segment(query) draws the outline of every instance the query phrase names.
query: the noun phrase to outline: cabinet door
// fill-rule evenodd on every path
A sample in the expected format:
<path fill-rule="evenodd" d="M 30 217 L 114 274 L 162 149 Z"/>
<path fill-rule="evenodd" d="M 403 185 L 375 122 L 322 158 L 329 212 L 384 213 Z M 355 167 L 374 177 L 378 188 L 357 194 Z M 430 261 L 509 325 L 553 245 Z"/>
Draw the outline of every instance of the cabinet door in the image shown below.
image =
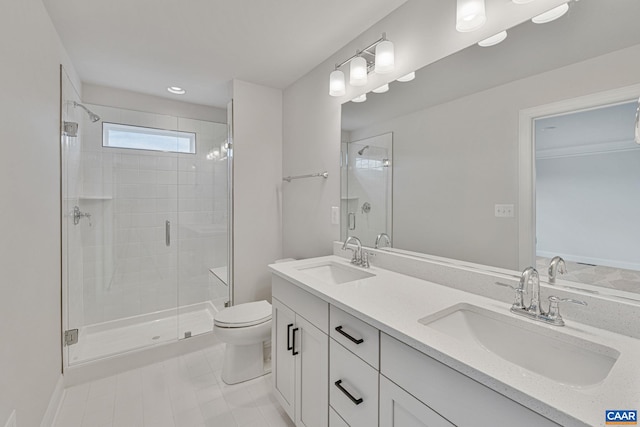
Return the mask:
<path fill-rule="evenodd" d="M 296 325 L 298 329 L 295 333 L 296 370 L 296 415 L 295 422 L 297 427 L 328 427 L 328 336 L 299 315 L 296 315 Z"/>
<path fill-rule="evenodd" d="M 380 401 L 379 405 L 380 427 L 456 427 L 430 408 L 412 396 L 382 375 L 380 377 Z"/>
<path fill-rule="evenodd" d="M 272 379 L 275 396 L 280 404 L 291 419 L 295 421 L 295 381 L 296 357 L 291 349 L 293 334 L 293 330 L 295 327 L 295 312 L 273 297 L 272 302 Z"/>

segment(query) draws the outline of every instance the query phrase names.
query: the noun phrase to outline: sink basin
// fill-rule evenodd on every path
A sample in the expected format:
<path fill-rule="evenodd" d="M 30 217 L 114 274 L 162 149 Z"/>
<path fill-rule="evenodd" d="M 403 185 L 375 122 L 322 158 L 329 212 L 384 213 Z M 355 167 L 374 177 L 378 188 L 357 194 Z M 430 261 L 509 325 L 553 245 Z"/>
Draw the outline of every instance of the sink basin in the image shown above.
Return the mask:
<path fill-rule="evenodd" d="M 329 262 L 298 268 L 298 270 L 315 278 L 331 284 L 340 284 L 363 279 L 375 276 L 376 275 L 360 269 L 346 265 L 331 261 Z"/>
<path fill-rule="evenodd" d="M 563 384 L 579 387 L 586 387 L 600 383 L 606 378 L 620 354 L 617 350 L 563 333 L 559 330 L 553 330 L 524 321 L 511 315 L 505 315 L 468 304 L 458 304 L 419 320 L 421 324 L 475 347 L 482 349 L 523 368 Z"/>

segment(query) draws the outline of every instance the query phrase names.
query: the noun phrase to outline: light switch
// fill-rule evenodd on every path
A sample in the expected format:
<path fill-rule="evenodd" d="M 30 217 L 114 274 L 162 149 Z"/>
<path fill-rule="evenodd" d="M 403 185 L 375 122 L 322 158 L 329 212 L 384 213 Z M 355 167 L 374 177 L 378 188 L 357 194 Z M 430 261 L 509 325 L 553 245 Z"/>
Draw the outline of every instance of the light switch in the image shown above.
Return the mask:
<path fill-rule="evenodd" d="M 338 225 L 339 223 L 340 210 L 339 207 L 338 207 L 335 206 L 331 207 L 331 224 L 334 225 Z"/>
<path fill-rule="evenodd" d="M 514 217 L 514 205 L 512 204 L 496 204 L 495 207 L 495 217 Z"/>

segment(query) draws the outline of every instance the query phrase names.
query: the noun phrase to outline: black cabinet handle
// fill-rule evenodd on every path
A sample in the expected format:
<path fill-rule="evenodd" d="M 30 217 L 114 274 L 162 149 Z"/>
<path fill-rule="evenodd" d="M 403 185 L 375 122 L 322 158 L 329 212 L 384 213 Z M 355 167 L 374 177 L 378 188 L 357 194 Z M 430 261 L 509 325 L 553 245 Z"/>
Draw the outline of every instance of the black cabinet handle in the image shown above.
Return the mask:
<path fill-rule="evenodd" d="M 365 341 L 362 339 L 357 339 L 353 337 L 347 333 L 342 330 L 342 325 L 335 327 L 335 329 L 336 331 L 344 336 L 356 344 L 360 344 Z"/>
<path fill-rule="evenodd" d="M 292 332 L 292 355 L 296 355 L 300 353 L 295 350 L 295 349 L 296 343 L 295 345 L 296 331 L 300 330 L 298 329 L 300 328 L 294 328 Z"/>
<path fill-rule="evenodd" d="M 291 333 L 290 332 L 291 328 L 293 325 L 293 323 L 290 323 L 292 324 L 287 325 L 287 349 L 288 351 L 293 349 L 293 347 L 290 342 L 290 337 Z"/>
<path fill-rule="evenodd" d="M 339 380 L 334 383 L 336 387 L 346 395 L 355 405 L 359 405 L 363 402 L 363 398 L 357 398 L 357 399 L 352 395 L 341 385 L 342 381 L 343 380 Z"/>

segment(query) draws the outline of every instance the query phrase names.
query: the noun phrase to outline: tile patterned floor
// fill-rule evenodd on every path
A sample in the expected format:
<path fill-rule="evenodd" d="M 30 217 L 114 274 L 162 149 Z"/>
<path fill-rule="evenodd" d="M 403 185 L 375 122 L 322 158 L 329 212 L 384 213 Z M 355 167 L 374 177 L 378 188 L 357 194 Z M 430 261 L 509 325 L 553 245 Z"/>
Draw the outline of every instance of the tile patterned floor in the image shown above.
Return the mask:
<path fill-rule="evenodd" d="M 560 279 L 615 289 L 640 294 L 640 271 L 628 270 L 618 268 L 575 263 L 576 262 L 566 261 L 567 270 L 567 274 L 558 276 Z M 549 258 L 537 257 L 536 266 L 539 272 L 546 275 L 550 260 Z"/>
<path fill-rule="evenodd" d="M 54 427 L 221 427 L 293 427 L 292 423 L 276 401 L 271 391 L 271 375 L 232 386 L 224 384 L 220 377 L 223 357 L 224 343 L 206 349 L 88 383 L 68 388 L 58 414 Z"/>

